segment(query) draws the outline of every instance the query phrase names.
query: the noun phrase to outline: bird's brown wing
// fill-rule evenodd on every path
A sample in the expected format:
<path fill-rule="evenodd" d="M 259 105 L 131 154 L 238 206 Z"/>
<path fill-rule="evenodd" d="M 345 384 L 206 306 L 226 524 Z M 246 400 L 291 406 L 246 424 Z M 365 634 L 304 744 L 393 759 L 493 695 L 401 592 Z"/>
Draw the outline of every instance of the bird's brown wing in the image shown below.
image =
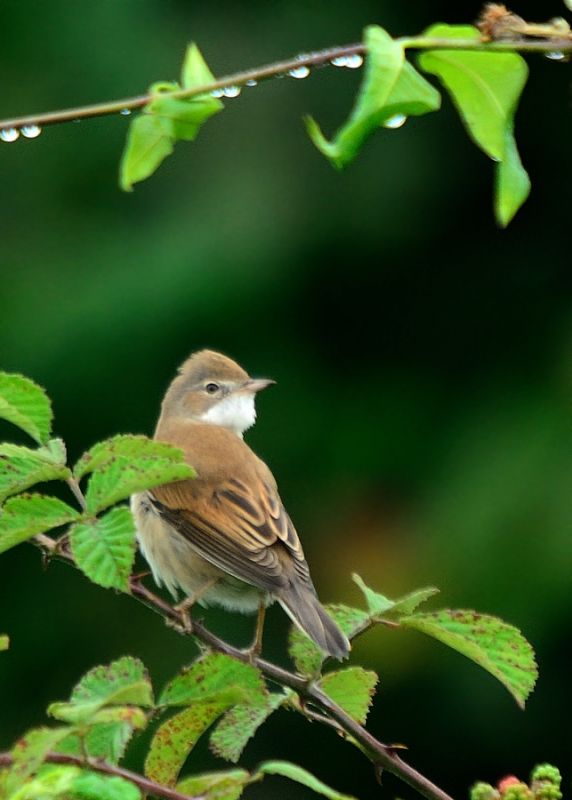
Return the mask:
<path fill-rule="evenodd" d="M 244 482 L 238 479 L 230 479 L 220 485 L 210 494 L 188 501 L 189 495 L 178 490 L 177 484 L 169 484 L 152 490 L 157 509 L 167 522 L 189 541 L 198 554 L 224 571 L 255 586 L 272 593 L 278 592 L 296 578 L 313 589 L 309 571 L 297 533 L 270 479 L 261 476 L 255 481 Z"/>

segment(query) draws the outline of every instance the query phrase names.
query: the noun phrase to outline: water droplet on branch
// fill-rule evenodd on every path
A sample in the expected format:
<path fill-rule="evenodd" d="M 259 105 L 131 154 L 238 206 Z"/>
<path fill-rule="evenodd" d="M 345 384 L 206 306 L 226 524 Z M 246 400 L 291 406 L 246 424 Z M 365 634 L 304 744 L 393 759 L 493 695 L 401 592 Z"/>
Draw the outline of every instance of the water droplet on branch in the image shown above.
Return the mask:
<path fill-rule="evenodd" d="M 347 63 L 348 57 L 344 55 L 343 56 L 339 56 L 332 59 L 330 63 L 334 66 L 339 67 L 347 67 Z"/>
<path fill-rule="evenodd" d="M 545 56 L 548 59 L 556 61 L 561 61 L 565 59 L 566 58 L 565 54 L 561 51 L 552 51 L 546 53 Z"/>
<path fill-rule="evenodd" d="M 346 67 L 350 69 L 355 69 L 360 68 L 363 64 L 363 56 L 358 53 L 347 56 L 346 63 Z"/>
<path fill-rule="evenodd" d="M 41 127 L 35 124 L 24 126 L 21 129 L 21 133 L 23 137 L 30 139 L 36 138 L 40 135 L 42 131 Z"/>
<path fill-rule="evenodd" d="M 5 128 L 0 131 L 0 139 L 5 142 L 14 142 L 19 138 L 20 134 L 19 130 L 15 128 Z"/>
<path fill-rule="evenodd" d="M 224 96 L 225 96 L 225 90 L 220 88 L 214 90 L 210 93 L 212 97 L 216 98 L 220 98 Z"/>
<path fill-rule="evenodd" d="M 302 79 L 308 77 L 310 73 L 310 70 L 307 66 L 303 65 L 292 69 L 288 71 L 288 75 L 293 78 L 298 79 Z"/>
<path fill-rule="evenodd" d="M 238 86 L 230 86 L 223 89 L 223 95 L 228 98 L 234 98 L 239 96 L 241 92 L 241 88 Z"/>
<path fill-rule="evenodd" d="M 128 116 L 132 113 L 131 109 L 127 108 L 125 108 L 120 111 L 120 114 L 124 116 Z"/>
<path fill-rule="evenodd" d="M 403 114 L 396 114 L 387 119 L 383 124 L 384 127 L 390 129 L 397 129 L 403 126 L 407 120 L 407 117 Z"/>
<path fill-rule="evenodd" d="M 247 81 L 246 82 L 246 86 L 251 87 L 257 86 L 258 82 L 256 80 L 252 79 Z"/>

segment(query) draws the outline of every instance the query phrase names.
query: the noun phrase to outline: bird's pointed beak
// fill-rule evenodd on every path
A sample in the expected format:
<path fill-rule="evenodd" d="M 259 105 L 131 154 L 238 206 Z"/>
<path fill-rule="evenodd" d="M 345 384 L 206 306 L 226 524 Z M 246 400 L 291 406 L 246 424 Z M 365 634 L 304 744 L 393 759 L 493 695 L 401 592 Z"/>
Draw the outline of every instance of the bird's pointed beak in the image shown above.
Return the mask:
<path fill-rule="evenodd" d="M 256 393 L 276 383 L 277 382 L 271 379 L 265 379 L 261 378 L 259 379 L 250 379 L 246 381 L 243 385 L 242 389 L 249 392 Z"/>

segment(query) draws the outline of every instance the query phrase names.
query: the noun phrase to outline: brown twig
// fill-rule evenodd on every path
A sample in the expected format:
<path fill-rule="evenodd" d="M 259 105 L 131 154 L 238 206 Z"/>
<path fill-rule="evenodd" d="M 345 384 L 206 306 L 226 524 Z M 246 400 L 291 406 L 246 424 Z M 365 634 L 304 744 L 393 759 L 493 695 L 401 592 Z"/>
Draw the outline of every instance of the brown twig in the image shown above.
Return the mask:
<path fill-rule="evenodd" d="M 184 794 L 173 789 L 150 780 L 139 774 L 99 759 L 91 758 L 86 758 L 52 752 L 47 754 L 44 760 L 49 763 L 71 765 L 89 769 L 97 772 L 122 778 L 138 786 L 144 793 L 168 800 L 204 800 L 204 795 L 194 796 Z M 0 753 L 0 767 L 8 767 L 12 765 L 14 759 L 10 753 Z"/>
<path fill-rule="evenodd" d="M 242 86 L 252 81 L 258 82 L 284 75 L 299 67 L 317 67 L 325 65 L 336 59 L 354 55 L 365 55 L 366 49 L 363 43 L 354 43 L 304 54 L 288 59 L 270 63 L 262 66 L 234 73 L 196 87 L 181 89 L 168 93 L 172 97 L 180 99 L 208 93 L 233 86 Z M 463 50 L 467 51 L 541 53 L 559 52 L 572 55 L 572 37 L 563 34 L 539 39 L 528 39 L 524 36 L 516 36 L 496 41 L 483 41 L 476 39 L 453 39 L 423 36 L 403 37 L 396 40 L 404 49 L 427 50 Z M 45 126 L 141 109 L 153 99 L 151 94 L 146 94 L 100 103 L 0 120 L 0 129 L 9 129 L 35 125 Z M 550 26 L 531 26 L 531 28 L 546 28 Z"/>

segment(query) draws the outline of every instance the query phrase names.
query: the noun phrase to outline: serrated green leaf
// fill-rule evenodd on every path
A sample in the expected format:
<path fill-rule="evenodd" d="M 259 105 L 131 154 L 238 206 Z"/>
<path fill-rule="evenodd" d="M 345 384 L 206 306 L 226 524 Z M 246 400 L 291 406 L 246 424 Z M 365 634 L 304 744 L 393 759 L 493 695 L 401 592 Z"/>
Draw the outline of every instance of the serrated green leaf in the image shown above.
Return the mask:
<path fill-rule="evenodd" d="M 351 577 L 363 593 L 368 607 L 368 611 L 372 618 L 377 618 L 394 619 L 402 615 L 410 614 L 421 604 L 440 591 L 434 587 L 426 587 L 412 592 L 399 599 L 394 601 L 375 591 L 366 585 L 362 578 L 354 572 Z"/>
<path fill-rule="evenodd" d="M 255 703 L 262 703 L 266 693 L 264 681 L 260 671 L 255 667 L 220 653 L 206 653 L 169 682 L 160 695 L 158 705 L 168 705 L 175 706 L 188 705 L 196 701 L 208 700 L 214 697 L 219 697 L 222 691 L 239 689 L 241 700 L 250 699 Z M 239 697 L 235 691 L 234 702 Z"/>
<path fill-rule="evenodd" d="M 378 681 L 378 677 L 375 672 L 366 670 L 360 667 L 351 667 L 346 669 L 328 673 L 321 678 L 320 685 L 324 692 L 346 711 L 352 718 L 362 724 L 365 723 Z"/>
<path fill-rule="evenodd" d="M 289 694 L 280 692 L 268 694 L 261 705 L 241 704 L 235 706 L 225 713 L 210 737 L 210 746 L 214 754 L 229 761 L 236 763 L 250 739 L 273 712 L 288 700 Z"/>
<path fill-rule="evenodd" d="M 79 480 L 87 474 L 97 469 L 99 470 L 110 465 L 117 457 L 126 457 L 134 460 L 138 458 L 153 458 L 180 463 L 183 459 L 183 451 L 167 443 L 153 440 L 143 435 L 119 435 L 95 444 L 90 450 L 83 454 L 73 469 L 74 476 Z"/>
<path fill-rule="evenodd" d="M 504 228 L 509 224 L 518 210 L 523 204 L 530 193 L 531 185 L 529 177 L 521 162 L 512 130 L 506 133 L 506 145 L 504 159 L 496 166 L 495 205 L 495 212 L 498 223 Z"/>
<path fill-rule="evenodd" d="M 107 665 L 97 666 L 86 673 L 74 688 L 69 702 L 78 703 L 97 701 L 105 705 L 122 705 L 131 704 L 146 707 L 152 707 L 154 703 L 151 682 L 146 668 L 139 659 L 129 656 L 125 656 L 114 661 Z"/>
<path fill-rule="evenodd" d="M 438 77 L 449 92 L 470 137 L 489 157 L 501 164 L 497 169 L 495 208 L 498 221 L 503 225 L 507 225 L 528 195 L 530 187 L 528 176 L 521 164 L 513 134 L 513 121 L 516 108 L 528 76 L 528 68 L 524 59 L 517 53 L 492 53 L 450 50 L 427 51 L 419 57 L 419 63 L 424 70 Z M 471 26 L 435 25 L 426 31 L 425 36 L 443 38 L 470 38 L 480 41 L 480 35 L 477 29 Z"/>
<path fill-rule="evenodd" d="M 53 415 L 50 401 L 46 393 L 39 385 L 22 375 L 0 372 L 0 417 L 7 420 L 29 434 L 39 445 L 47 442 L 50 434 Z"/>
<path fill-rule="evenodd" d="M 74 799 L 81 800 L 140 800 L 141 793 L 137 786 L 118 776 L 109 776 L 86 770 L 79 773 L 72 781 L 68 791 Z"/>
<path fill-rule="evenodd" d="M 35 773 L 44 761 L 47 753 L 54 749 L 60 741 L 69 735 L 70 728 L 66 727 L 56 728 L 44 728 L 30 730 L 17 742 L 11 752 L 13 763 L 8 772 L 5 784 L 6 793 L 8 797 L 31 776 Z"/>
<path fill-rule="evenodd" d="M 86 495 L 86 504 L 89 512 L 96 513 L 128 497 L 132 494 L 163 484 L 195 477 L 196 473 L 191 467 L 182 461 L 176 462 L 170 458 L 148 457 L 129 457 L 118 455 L 103 467 L 94 471 L 89 480 Z"/>
<path fill-rule="evenodd" d="M 72 797 L 71 788 L 75 779 L 82 773 L 78 767 L 60 765 L 56 766 L 47 765 L 42 768 L 36 778 L 28 781 L 15 792 L 9 796 L 9 800 L 55 800 L 55 798 L 62 798 L 68 800 Z M 77 796 L 73 795 L 74 800 Z"/>
<path fill-rule="evenodd" d="M 116 764 L 123 758 L 127 746 L 135 730 L 129 723 L 123 722 L 99 723 L 91 725 L 85 734 L 81 737 L 77 734 L 73 734 L 63 740 L 55 750 L 60 753 L 82 757 L 85 753 L 94 758 L 100 758 L 110 763 Z"/>
<path fill-rule="evenodd" d="M 134 184 L 145 179 L 153 174 L 166 157 L 172 154 L 174 147 L 170 120 L 144 113 L 137 116 L 130 124 L 127 141 L 120 164 L 120 186 L 125 191 L 132 191 Z"/>
<path fill-rule="evenodd" d="M 373 25 L 367 27 L 364 32 L 364 42 L 367 52 L 364 78 L 356 102 L 348 119 L 331 142 L 325 138 L 316 122 L 311 118 L 306 119 L 307 131 L 314 144 L 336 167 L 341 169 L 353 160 L 369 136 L 378 129 L 384 118 L 386 103 L 396 85 L 404 63 L 404 52 L 402 46 L 394 40 L 381 27 Z"/>
<path fill-rule="evenodd" d="M 533 648 L 516 628 L 495 617 L 481 614 L 470 610 L 453 610 L 445 609 L 428 614 L 417 614 L 400 619 L 401 626 L 418 630 L 438 640 L 461 653 L 481 666 L 499 680 L 513 696 L 519 705 L 523 707 L 528 696 L 534 687 L 538 674 Z"/>
<path fill-rule="evenodd" d="M 292 626 L 289 635 L 288 651 L 295 664 L 297 671 L 305 675 L 313 675 L 318 674 L 325 657 L 324 653 L 296 626 Z M 346 635 L 350 639 L 370 624 L 370 615 L 365 611 L 340 604 L 326 606 L 327 611 L 335 620 Z"/>
<path fill-rule="evenodd" d="M 8 649 L 9 649 L 10 643 L 9 637 L 6 635 L 0 635 L 0 651 L 4 651 Z"/>
<path fill-rule="evenodd" d="M 193 705 L 172 717 L 160 726 L 153 737 L 145 764 L 145 774 L 156 782 L 169 786 L 175 786 L 180 771 L 188 755 L 200 737 L 213 722 L 233 704 L 231 698 L 227 696 L 219 700 L 214 699 L 196 702 Z"/>
<path fill-rule="evenodd" d="M 325 784 L 309 772 L 298 766 L 289 762 L 283 761 L 268 761 L 259 765 L 254 777 L 257 775 L 280 775 L 303 785 L 315 792 L 324 796 L 330 800 L 356 800 L 351 796 L 345 795 L 338 792 Z"/>
<path fill-rule="evenodd" d="M 382 594 L 375 591 L 368 587 L 363 580 L 357 573 L 353 573 L 352 578 L 353 580 L 363 593 L 368 607 L 369 615 L 381 616 L 394 606 L 394 602 L 390 600 Z"/>
<path fill-rule="evenodd" d="M 246 786 L 250 781 L 250 775 L 247 771 L 240 769 L 226 771 L 205 773 L 186 778 L 177 784 L 176 789 L 181 793 L 194 797 L 204 796 L 210 800 L 238 800 Z"/>
<path fill-rule="evenodd" d="M 73 521 L 78 518 L 79 514 L 76 510 L 57 498 L 31 494 L 9 499 L 0 511 L 0 553 L 38 534 Z"/>
<path fill-rule="evenodd" d="M 37 483 L 55 480 L 65 480 L 72 474 L 65 465 L 55 463 L 49 453 L 12 444 L 6 443 L 0 445 L 0 502 L 4 501 L 6 497 L 21 492 Z"/>
<path fill-rule="evenodd" d="M 117 507 L 92 522 L 81 522 L 74 525 L 70 532 L 70 540 L 73 557 L 77 565 L 90 580 L 106 588 L 112 587 L 129 592 L 129 579 L 135 555 L 136 533 L 132 515 L 127 507 Z"/>

